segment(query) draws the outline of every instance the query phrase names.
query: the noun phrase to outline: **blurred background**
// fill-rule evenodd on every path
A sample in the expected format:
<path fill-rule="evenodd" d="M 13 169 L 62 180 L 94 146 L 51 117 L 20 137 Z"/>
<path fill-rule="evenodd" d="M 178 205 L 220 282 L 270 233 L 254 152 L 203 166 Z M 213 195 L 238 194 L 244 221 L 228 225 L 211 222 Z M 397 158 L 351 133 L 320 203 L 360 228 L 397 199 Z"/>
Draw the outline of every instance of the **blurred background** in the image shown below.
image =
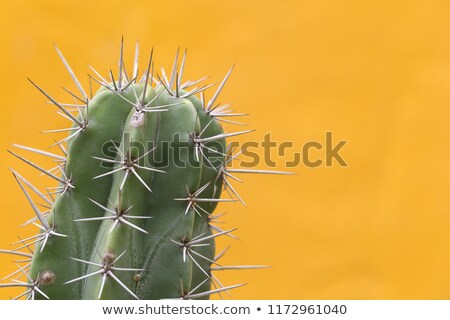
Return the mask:
<path fill-rule="evenodd" d="M 294 176 L 242 175 L 246 183 L 234 185 L 248 206 L 233 204 L 219 207 L 225 213 L 223 228 L 239 227 L 235 233 L 241 240 L 219 239 L 219 250 L 231 244 L 231 248 L 221 262 L 226 265 L 256 264 L 271 265 L 270 269 L 221 272 L 217 274 L 223 284 L 248 283 L 233 292 L 233 299 L 450 299 L 450 147 L 450 1 L 362 1 L 358 0 L 288 1 L 117 1 L 0 1 L 1 20 L 0 81 L 1 98 L 0 183 L 2 206 L 0 229 L 0 248 L 7 248 L 18 238 L 33 235 L 36 229 L 17 227 L 34 215 L 8 168 L 13 167 L 40 187 L 51 186 L 52 182 L 7 153 L 13 142 L 44 149 L 63 136 L 40 134 L 42 130 L 62 128 L 68 124 L 25 79 L 29 76 L 57 99 L 71 103 L 71 99 L 60 87 L 76 89 L 53 48 L 53 42 L 59 46 L 84 85 L 88 87 L 88 62 L 104 75 L 111 68 L 116 71 L 121 37 L 125 37 L 125 60 L 131 66 L 135 41 L 140 41 L 143 69 L 151 47 L 155 48 L 156 65 L 169 69 L 177 48 L 189 48 L 185 77 L 193 79 L 209 74 L 209 82 L 219 82 L 231 66 L 236 63 L 235 69 L 219 101 L 232 103 L 235 111 L 251 114 L 245 120 L 255 132 L 236 141 L 259 141 L 269 131 L 276 142 L 292 141 L 297 152 L 309 141 L 325 142 L 325 131 L 333 132 L 333 141 L 349 140 L 340 152 L 349 167 L 337 165 L 309 168 L 301 164 L 292 169 Z M 16 270 L 11 257 L 0 255 L 0 276 Z M 52 161 L 30 154 L 30 159 L 47 168 L 53 166 Z M 18 290 L 0 289 L 0 299 L 7 299 L 18 294 Z M 278 169 L 283 170 L 286 157 L 274 156 Z M 313 159 L 325 157 L 321 150 L 310 153 Z M 243 130 L 231 123 L 226 130 Z"/>

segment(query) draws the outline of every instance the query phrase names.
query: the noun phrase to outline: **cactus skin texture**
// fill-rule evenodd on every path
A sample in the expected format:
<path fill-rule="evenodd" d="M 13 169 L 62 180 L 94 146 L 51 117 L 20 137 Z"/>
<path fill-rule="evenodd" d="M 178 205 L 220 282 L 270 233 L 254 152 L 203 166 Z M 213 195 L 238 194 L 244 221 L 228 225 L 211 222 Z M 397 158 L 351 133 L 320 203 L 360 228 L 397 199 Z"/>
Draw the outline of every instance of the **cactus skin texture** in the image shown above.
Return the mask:
<path fill-rule="evenodd" d="M 40 228 L 40 234 L 16 243 L 17 249 L 0 252 L 26 256 L 30 262 L 8 277 L 21 276 L 26 280 L 0 284 L 0 287 L 21 286 L 27 290 L 17 298 L 40 299 L 161 299 L 165 298 L 208 299 L 210 295 L 235 288 L 241 284 L 224 286 L 212 271 L 228 269 L 217 264 L 215 240 L 218 236 L 232 236 L 233 230 L 222 230 L 213 224 L 215 218 L 212 214 L 219 202 L 233 202 L 241 199 L 226 177 L 235 178 L 225 165 L 232 159 L 227 153 L 226 138 L 251 131 L 225 133 L 220 122 L 231 122 L 228 117 L 245 115 L 230 113 L 227 106 L 214 105 L 231 71 L 227 75 L 206 104 L 204 94 L 205 86 L 191 89 L 195 82 L 181 82 L 186 55 L 182 57 L 180 69 L 177 53 L 170 77 L 154 75 L 152 53 L 146 71 L 138 82 L 137 67 L 138 45 L 136 49 L 135 69 L 132 76 L 127 76 L 123 63 L 123 41 L 122 43 L 117 81 L 111 72 L 108 82 L 94 70 L 96 77 L 90 77 L 101 85 L 99 90 L 89 98 L 59 50 L 57 51 L 79 90 L 79 94 L 69 93 L 75 98 L 76 104 L 60 104 L 30 80 L 34 86 L 57 106 L 60 113 L 73 122 L 66 139 L 56 143 L 65 154 L 61 156 L 24 146 L 17 147 L 54 158 L 58 164 L 57 171 L 45 170 L 15 153 L 11 153 L 57 181 L 59 186 L 54 188 L 52 197 L 42 193 L 17 172 L 12 172 L 37 216 L 31 222 Z M 48 212 L 44 213 L 29 193 L 30 189 L 46 204 Z M 230 199 L 220 199 L 223 185 L 230 188 Z M 262 266 L 230 266 L 229 269 L 257 268 Z M 242 170 L 235 173 L 278 173 Z M 33 247 L 33 255 L 25 252 Z"/>

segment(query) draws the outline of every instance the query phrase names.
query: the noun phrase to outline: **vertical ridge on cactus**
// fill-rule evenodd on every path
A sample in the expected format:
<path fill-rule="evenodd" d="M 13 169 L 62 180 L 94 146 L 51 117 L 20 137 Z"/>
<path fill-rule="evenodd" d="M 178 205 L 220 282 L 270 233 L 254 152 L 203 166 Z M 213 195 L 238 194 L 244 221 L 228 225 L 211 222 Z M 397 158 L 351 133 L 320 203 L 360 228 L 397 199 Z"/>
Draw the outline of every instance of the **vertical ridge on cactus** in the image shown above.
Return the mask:
<path fill-rule="evenodd" d="M 36 216 L 26 222 L 40 228 L 37 235 L 16 242 L 14 250 L 0 250 L 1 253 L 24 257 L 17 270 L 3 279 L 11 279 L 11 283 L 1 283 L 0 287 L 22 287 L 26 290 L 15 298 L 41 299 L 207 299 L 213 294 L 227 292 L 243 284 L 223 285 L 217 277 L 215 271 L 261 268 L 265 266 L 222 266 L 217 261 L 223 254 L 216 255 L 215 240 L 221 236 L 232 236 L 235 229 L 223 230 L 213 224 L 219 216 L 212 215 L 219 202 L 243 201 L 226 177 L 238 180 L 233 173 L 262 173 L 285 174 L 278 171 L 227 169 L 226 167 L 236 156 L 231 155 L 225 139 L 253 131 L 224 132 L 221 123 L 242 124 L 227 119 L 247 115 L 232 112 L 227 105 L 215 104 L 233 69 L 229 70 L 207 104 L 203 92 L 213 85 L 196 86 L 205 79 L 182 82 L 187 54 L 185 50 L 180 63 L 178 49 L 169 78 L 163 68 L 160 75 L 154 72 L 153 49 L 144 73 L 140 80 L 138 70 L 139 44 L 137 43 L 131 76 L 127 73 L 123 58 L 123 42 L 122 38 L 117 77 L 110 71 L 108 80 L 91 67 L 95 76 L 89 76 L 89 96 L 58 47 L 54 47 L 77 88 L 79 95 L 65 89 L 75 103 L 60 103 L 31 80 L 31 84 L 57 108 L 59 114 L 71 122 L 71 127 L 46 131 L 47 133 L 68 132 L 67 137 L 54 143 L 63 151 L 61 155 L 21 145 L 13 145 L 21 150 L 52 158 L 58 165 L 48 171 L 14 152 L 8 152 L 57 182 L 58 186 L 41 191 L 13 169 L 12 173 Z M 221 198 L 222 188 L 228 189 L 231 199 Z M 92 80 L 101 87 L 92 95 Z M 28 190 L 32 191 L 43 203 L 36 203 Z"/>

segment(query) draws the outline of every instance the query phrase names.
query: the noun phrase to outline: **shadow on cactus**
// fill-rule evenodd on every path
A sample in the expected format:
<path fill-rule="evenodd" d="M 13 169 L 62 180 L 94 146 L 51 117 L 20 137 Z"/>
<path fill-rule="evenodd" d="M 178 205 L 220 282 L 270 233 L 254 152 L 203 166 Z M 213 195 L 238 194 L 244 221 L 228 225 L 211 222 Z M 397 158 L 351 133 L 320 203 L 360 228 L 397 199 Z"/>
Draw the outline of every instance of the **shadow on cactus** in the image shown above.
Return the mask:
<path fill-rule="evenodd" d="M 95 94 L 87 94 L 60 51 L 56 49 L 78 90 L 76 94 L 67 90 L 75 103 L 59 103 L 31 80 L 32 84 L 57 107 L 58 113 L 70 121 L 71 127 L 48 132 L 68 132 L 68 137 L 54 144 L 62 151 L 60 155 L 20 145 L 14 147 L 55 159 L 57 167 L 47 170 L 11 151 L 9 152 L 57 182 L 57 186 L 44 191 L 39 190 L 14 170 L 14 176 L 36 216 L 25 223 L 35 225 L 40 231 L 37 235 L 16 242 L 14 250 L 1 250 L 1 252 L 23 257 L 17 271 L 7 276 L 9 283 L 2 283 L 0 287 L 24 287 L 24 292 L 14 299 L 207 299 L 213 294 L 222 294 L 243 284 L 223 285 L 214 273 L 221 270 L 259 268 L 264 266 L 223 266 L 217 262 L 224 252 L 216 254 L 215 239 L 220 236 L 233 236 L 232 230 L 222 230 L 215 223 L 220 216 L 212 214 L 219 202 L 242 201 L 230 182 L 235 173 L 279 173 L 283 172 L 226 168 L 236 156 L 226 145 L 226 138 L 247 133 L 252 130 L 225 133 L 221 123 L 240 124 L 230 119 L 246 115 L 232 112 L 227 105 L 216 104 L 218 97 L 232 70 L 228 72 L 209 100 L 205 100 L 205 91 L 212 85 L 200 85 L 205 79 L 182 82 L 186 53 L 180 59 L 177 51 L 171 74 L 154 72 L 153 52 L 142 76 L 138 74 L 138 44 L 132 74 L 128 73 L 123 62 L 123 45 L 122 41 L 117 77 L 112 72 L 105 78 L 92 68 L 91 84 L 96 83 L 101 86 Z M 230 196 L 226 199 L 220 198 L 222 189 L 227 189 Z"/>

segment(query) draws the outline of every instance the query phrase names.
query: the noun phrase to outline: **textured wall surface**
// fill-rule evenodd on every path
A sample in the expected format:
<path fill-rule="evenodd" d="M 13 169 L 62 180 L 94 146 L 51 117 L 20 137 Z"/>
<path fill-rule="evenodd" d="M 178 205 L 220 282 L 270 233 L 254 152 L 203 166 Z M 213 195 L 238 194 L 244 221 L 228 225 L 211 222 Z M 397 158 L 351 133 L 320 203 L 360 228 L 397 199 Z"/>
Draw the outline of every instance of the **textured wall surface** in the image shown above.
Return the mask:
<path fill-rule="evenodd" d="M 7 153 L 13 142 L 45 149 L 62 135 L 39 134 L 41 130 L 63 128 L 68 124 L 26 80 L 27 75 L 59 99 L 71 102 L 60 86 L 76 89 L 54 51 L 53 42 L 59 46 L 83 82 L 87 86 L 88 62 L 105 75 L 110 67 L 116 71 L 120 38 L 124 34 L 126 60 L 131 64 L 135 40 L 140 40 L 143 59 L 154 46 L 156 64 L 168 69 L 178 46 L 189 48 L 185 77 L 196 78 L 208 73 L 210 82 L 219 81 L 234 62 L 236 67 L 221 97 L 221 102 L 231 102 L 236 111 L 251 113 L 246 122 L 257 131 L 237 141 L 260 141 L 268 131 L 277 142 L 292 141 L 297 152 L 309 141 L 325 142 L 325 132 L 333 132 L 334 141 L 349 140 L 340 153 L 349 166 L 307 168 L 303 163 L 289 170 L 296 172 L 294 176 L 243 176 L 244 184 L 236 183 L 235 187 L 246 201 L 247 208 L 237 204 L 220 205 L 219 211 L 226 212 L 225 227 L 238 227 L 236 234 L 241 240 L 220 239 L 219 248 L 233 245 L 223 260 L 227 264 L 263 264 L 273 266 L 268 270 L 230 271 L 218 274 L 223 284 L 249 283 L 233 292 L 234 299 L 450 299 L 450 204 L 449 200 L 450 176 L 449 118 L 450 114 L 450 1 L 233 1 L 134 1 L 132 5 L 121 1 L 19 1 L 0 2 L 1 19 L 0 86 L 2 98 L 0 136 L 0 185 L 2 204 L 0 231 L 0 248 L 7 248 L 17 237 L 35 234 L 35 227 L 17 228 L 33 214 L 8 168 L 13 167 L 40 187 L 49 186 L 51 182 Z M 9 256 L 0 256 L 0 274 L 5 275 L 16 269 Z M 32 154 L 31 159 L 48 168 L 54 165 L 50 161 Z M 16 290 L 1 289 L 0 298 L 6 299 L 17 294 Z M 275 156 L 278 169 L 283 169 L 286 157 Z M 312 158 L 324 156 L 321 150 L 310 153 Z M 228 124 L 228 131 L 242 129 Z M 262 162 L 258 168 L 269 168 Z M 292 157 L 292 149 L 285 156 Z"/>

